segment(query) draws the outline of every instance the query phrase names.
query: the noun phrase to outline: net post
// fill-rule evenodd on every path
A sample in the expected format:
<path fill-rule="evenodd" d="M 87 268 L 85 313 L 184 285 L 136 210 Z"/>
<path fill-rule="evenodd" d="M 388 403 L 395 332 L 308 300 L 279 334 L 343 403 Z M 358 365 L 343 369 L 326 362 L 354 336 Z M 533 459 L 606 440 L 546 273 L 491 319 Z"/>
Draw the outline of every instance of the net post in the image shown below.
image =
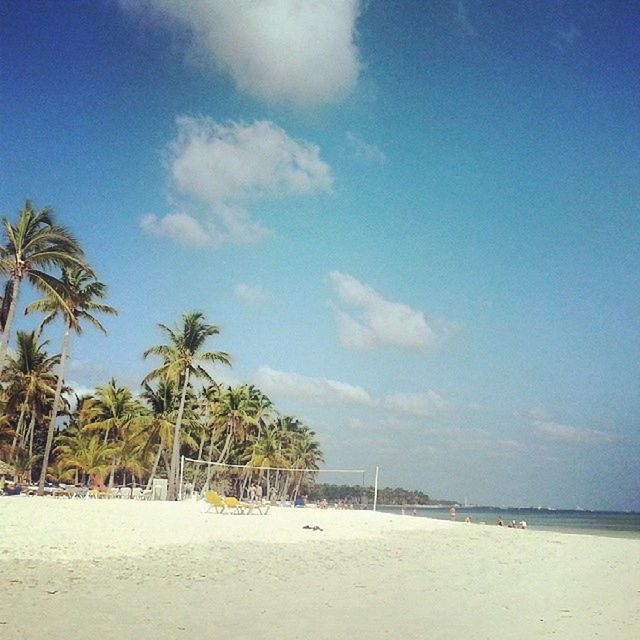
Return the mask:
<path fill-rule="evenodd" d="M 379 466 L 376 466 L 375 476 L 374 487 L 374 494 L 373 511 L 375 512 L 377 507 L 378 485 Z"/>
<path fill-rule="evenodd" d="M 184 468 L 184 464 L 185 456 L 183 455 L 181 456 L 180 465 L 180 469 L 179 486 L 178 497 L 179 501 L 182 501 L 183 493 Z"/>

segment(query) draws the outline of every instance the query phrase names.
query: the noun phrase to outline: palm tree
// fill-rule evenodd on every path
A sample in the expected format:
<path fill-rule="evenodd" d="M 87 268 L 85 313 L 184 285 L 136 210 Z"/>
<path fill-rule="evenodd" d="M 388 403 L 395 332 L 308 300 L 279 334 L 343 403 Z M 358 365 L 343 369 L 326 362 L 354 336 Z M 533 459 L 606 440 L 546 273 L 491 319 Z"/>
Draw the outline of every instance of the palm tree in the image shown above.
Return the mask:
<path fill-rule="evenodd" d="M 83 431 L 76 431 L 73 435 L 69 434 L 60 451 L 60 459 L 67 467 L 79 469 L 84 475 L 94 479 L 97 484 L 102 485 L 104 476 L 110 469 L 110 462 L 114 454 L 115 448 L 113 443 L 104 443 L 98 435 L 92 435 Z"/>
<path fill-rule="evenodd" d="M 17 445 L 24 446 L 27 438 L 29 439 L 29 454 L 33 454 L 33 437 L 37 418 L 42 415 L 50 407 L 50 400 L 54 397 L 56 378 L 52 368 L 60 362 L 60 355 L 50 356 L 43 350 L 49 341 L 40 342 L 35 332 L 29 332 L 17 331 L 17 343 L 18 347 L 15 357 L 10 357 L 3 377 L 10 381 L 6 391 L 9 399 L 9 406 L 13 405 L 19 407 L 19 414 L 12 449 Z M 25 430 L 25 417 L 30 414 L 30 426 Z"/>
<path fill-rule="evenodd" d="M 131 391 L 126 387 L 119 387 L 115 379 L 111 378 L 106 386 L 96 388 L 96 401 L 92 408 L 94 412 L 94 417 L 84 428 L 88 431 L 104 431 L 104 443 L 109 442 L 109 433 L 113 434 L 115 440 L 125 444 L 132 421 L 142 413 L 142 405 L 134 399 Z M 109 481 L 109 488 L 113 487 L 114 475 L 117 461 L 117 457 L 114 453 Z"/>
<path fill-rule="evenodd" d="M 82 331 L 81 321 L 87 321 L 106 334 L 104 327 L 92 314 L 96 312 L 111 314 L 118 314 L 114 308 L 95 301 L 106 297 L 107 286 L 96 280 L 92 271 L 84 267 L 73 267 L 63 269 L 61 280 L 63 287 L 61 294 L 50 295 L 29 305 L 26 312 L 42 312 L 46 314 L 41 327 L 60 315 L 64 320 L 65 330 L 54 401 L 48 431 L 38 489 L 38 495 L 44 495 L 44 486 L 61 396 L 65 365 L 69 350 L 70 335 L 72 331 L 80 335 Z"/>
<path fill-rule="evenodd" d="M 144 384 L 143 397 L 149 406 L 149 413 L 138 416 L 132 422 L 132 429 L 145 433 L 146 442 L 141 452 L 141 457 L 146 457 L 147 453 L 157 446 L 146 489 L 150 489 L 160 461 L 165 449 L 172 439 L 178 403 L 175 382 L 161 376 L 158 382 L 157 388 L 153 389 L 149 384 Z"/>
<path fill-rule="evenodd" d="M 227 434 L 218 461 L 220 463 L 226 462 L 232 442 L 242 441 L 246 439 L 251 426 L 258 428 L 258 419 L 256 415 L 258 408 L 255 401 L 256 397 L 249 392 L 249 387 L 243 385 L 232 388 L 228 387 L 222 392 L 214 409 L 214 417 L 217 427 L 218 435 Z"/>
<path fill-rule="evenodd" d="M 168 483 L 168 500 L 177 500 L 177 487 L 180 445 L 180 436 L 186 396 L 191 376 L 204 378 L 213 383 L 211 375 L 196 361 L 200 360 L 211 363 L 219 362 L 230 365 L 229 355 L 224 352 L 211 352 L 199 353 L 208 337 L 220 334 L 219 327 L 205 323 L 203 314 L 199 312 L 183 313 L 183 325 L 173 330 L 162 323 L 157 326 L 169 337 L 169 344 L 153 346 L 144 352 L 145 358 L 152 354 L 163 358 L 163 364 L 147 375 L 142 384 L 164 375 L 182 385 L 181 397 L 175 425 Z"/>
<path fill-rule="evenodd" d="M 63 282 L 44 271 L 52 267 L 69 268 L 75 266 L 81 266 L 88 270 L 83 261 L 83 252 L 75 238 L 63 227 L 54 223 L 52 211 L 47 207 L 35 212 L 31 202 L 27 200 L 19 215 L 18 223 L 14 226 L 4 217 L 2 221 L 6 243 L 0 249 L 0 273 L 9 274 L 11 287 L 7 287 L 3 299 L 5 309 L 3 313 L 3 330 L 0 342 L 0 375 L 3 371 L 11 327 L 15 313 L 21 283 L 25 277 L 39 290 L 56 302 L 62 308 L 66 306 Z"/>

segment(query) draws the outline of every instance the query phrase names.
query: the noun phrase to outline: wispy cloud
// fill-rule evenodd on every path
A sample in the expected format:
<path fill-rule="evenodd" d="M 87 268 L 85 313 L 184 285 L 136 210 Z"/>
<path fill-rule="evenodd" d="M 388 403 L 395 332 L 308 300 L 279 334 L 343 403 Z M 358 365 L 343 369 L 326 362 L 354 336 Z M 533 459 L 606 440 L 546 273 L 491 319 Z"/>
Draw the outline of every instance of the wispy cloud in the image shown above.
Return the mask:
<path fill-rule="evenodd" d="M 367 142 L 360 136 L 351 132 L 347 132 L 345 135 L 347 142 L 354 156 L 359 159 L 368 162 L 376 164 L 383 164 L 386 160 L 386 156 L 383 151 L 373 144 Z"/>
<path fill-rule="evenodd" d="M 602 431 L 571 426 L 548 421 L 534 421 L 534 431 L 538 436 L 548 440 L 564 443 L 587 444 L 595 444 L 612 442 L 616 440 L 616 436 L 611 433 Z"/>
<path fill-rule="evenodd" d="M 462 0 L 456 0 L 455 5 L 455 10 L 454 19 L 456 23 L 465 35 L 474 37 L 478 35 L 478 32 L 475 26 L 472 22 L 469 16 L 467 4 Z"/>
<path fill-rule="evenodd" d="M 403 303 L 386 300 L 372 288 L 352 276 L 337 271 L 333 271 L 328 275 L 340 302 L 356 308 L 357 317 L 335 306 L 334 311 L 342 344 L 352 349 L 367 349 L 378 346 L 387 345 L 409 348 L 422 348 L 431 345 L 436 339 L 436 333 L 427 321 L 424 314 Z"/>
<path fill-rule="evenodd" d="M 169 148 L 168 166 L 171 182 L 186 199 L 182 210 L 161 217 L 149 213 L 140 220 L 140 227 L 147 233 L 172 239 L 189 246 L 215 247 L 225 244 L 248 244 L 258 242 L 271 233 L 261 221 L 254 218 L 248 209 L 251 203 L 271 199 L 302 196 L 332 191 L 333 179 L 330 167 L 320 157 L 319 147 L 307 142 L 293 139 L 282 129 L 270 121 L 256 121 L 250 124 L 233 122 L 221 123 L 206 117 L 181 116 L 177 119 L 178 135 Z"/>
<path fill-rule="evenodd" d="M 182 212 L 177 212 L 160 217 L 154 214 L 146 214 L 140 220 L 140 228 L 146 233 L 158 237 L 168 238 L 176 241 L 184 246 L 192 246 L 196 247 L 215 246 L 222 242 L 211 230 L 205 229 L 201 223 L 189 214 Z"/>
<path fill-rule="evenodd" d="M 255 285 L 253 286 L 242 283 L 234 286 L 234 295 L 239 299 L 244 301 L 248 305 L 253 308 L 258 308 L 263 307 L 269 304 L 274 300 L 273 296 L 265 292 L 262 287 Z"/>
<path fill-rule="evenodd" d="M 386 408 L 399 410 L 417 417 L 432 417 L 445 411 L 447 407 L 447 403 L 439 394 L 432 390 L 422 393 L 396 393 L 385 396 L 383 400 L 383 404 Z"/>
<path fill-rule="evenodd" d="M 370 428 L 374 424 L 394 425 L 394 429 L 407 424 L 399 418 L 398 414 L 384 417 L 380 415 L 380 408 L 420 418 L 430 418 L 444 412 L 450 407 L 443 397 L 433 390 L 429 390 L 423 393 L 395 393 L 386 395 L 381 398 L 375 398 L 363 387 L 341 381 L 324 378 L 306 376 L 299 373 L 279 371 L 264 365 L 254 375 L 255 383 L 269 393 L 280 393 L 287 396 L 299 398 L 315 404 L 338 403 L 378 408 L 375 419 L 353 418 L 349 424 L 354 429 Z"/>
<path fill-rule="evenodd" d="M 551 47 L 562 53 L 564 53 L 574 46 L 581 36 L 581 32 L 579 28 L 573 25 L 565 30 L 558 30 L 555 37 L 550 42 Z"/>
<path fill-rule="evenodd" d="M 279 392 L 290 396 L 303 398 L 309 401 L 322 403 L 326 402 L 365 405 L 373 404 L 373 400 L 367 391 L 361 387 L 338 381 L 322 378 L 309 377 L 296 373 L 279 371 L 266 366 L 259 369 L 255 377 L 257 384 L 267 392 Z"/>
<path fill-rule="evenodd" d="M 330 0 L 302 2 L 295 0 L 263 0 L 259 2 L 248 0 L 217 0 L 181 2 L 174 0 L 120 0 L 120 4 L 130 11 L 146 17 L 152 17 L 188 35 L 190 59 L 204 65 L 211 65 L 230 76 L 239 90 L 270 102 L 285 102 L 300 105 L 311 105 L 335 102 L 344 97 L 356 83 L 361 67 L 355 38 L 356 24 L 361 8 L 360 0 Z"/>

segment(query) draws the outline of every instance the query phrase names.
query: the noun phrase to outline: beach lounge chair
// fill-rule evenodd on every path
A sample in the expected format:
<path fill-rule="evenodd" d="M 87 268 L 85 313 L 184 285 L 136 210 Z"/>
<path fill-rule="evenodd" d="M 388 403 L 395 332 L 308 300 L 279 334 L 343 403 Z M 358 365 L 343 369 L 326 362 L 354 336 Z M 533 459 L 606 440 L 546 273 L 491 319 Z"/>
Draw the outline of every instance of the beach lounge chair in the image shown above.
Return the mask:
<path fill-rule="evenodd" d="M 265 515 L 269 512 L 270 505 L 265 505 L 255 502 L 242 502 L 233 497 L 225 497 L 224 500 L 225 504 L 231 509 L 240 514 L 249 515 L 255 511 L 261 515 Z"/>
<path fill-rule="evenodd" d="M 208 506 L 205 513 L 209 513 L 213 510 L 216 513 L 223 513 L 227 512 L 227 506 L 223 500 L 217 492 L 213 491 L 207 491 L 204 496 L 204 500 Z"/>
<path fill-rule="evenodd" d="M 250 514 L 252 510 L 252 505 L 248 503 L 241 502 L 236 498 L 231 496 L 229 497 L 224 497 L 223 500 L 225 505 L 227 506 L 231 513 L 242 514 L 240 515 Z"/>

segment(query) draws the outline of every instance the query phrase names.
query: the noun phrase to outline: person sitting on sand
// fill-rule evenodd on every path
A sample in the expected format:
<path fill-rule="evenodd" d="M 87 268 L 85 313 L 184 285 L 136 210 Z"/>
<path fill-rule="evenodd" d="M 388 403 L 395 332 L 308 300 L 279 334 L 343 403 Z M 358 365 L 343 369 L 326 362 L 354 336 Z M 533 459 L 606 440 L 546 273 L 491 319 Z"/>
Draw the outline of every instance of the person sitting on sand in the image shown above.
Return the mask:
<path fill-rule="evenodd" d="M 501 515 L 499 515 L 497 519 L 497 525 L 499 526 L 503 526 L 503 519 Z"/>

